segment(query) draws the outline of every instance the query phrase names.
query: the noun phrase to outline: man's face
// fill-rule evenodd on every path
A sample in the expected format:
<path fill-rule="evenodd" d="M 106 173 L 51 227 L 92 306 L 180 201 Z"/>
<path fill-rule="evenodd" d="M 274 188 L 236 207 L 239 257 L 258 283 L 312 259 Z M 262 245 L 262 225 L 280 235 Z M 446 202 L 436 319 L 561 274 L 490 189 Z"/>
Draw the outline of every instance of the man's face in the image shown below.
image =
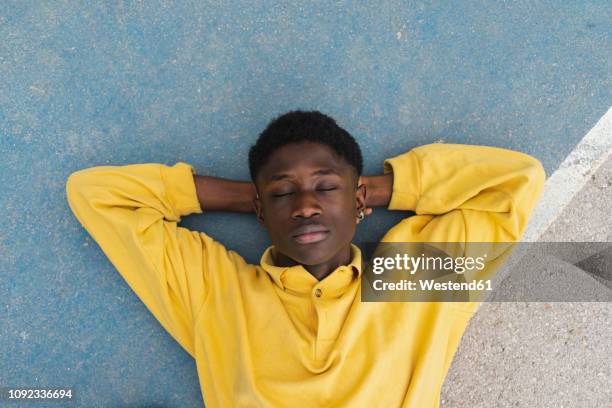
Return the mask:
<path fill-rule="evenodd" d="M 326 145 L 313 142 L 301 142 L 283 146 L 274 152 L 257 177 L 259 199 L 254 199 L 254 207 L 260 224 L 267 228 L 271 241 L 278 251 L 302 265 L 316 265 L 331 261 L 350 245 L 355 232 L 358 209 L 365 209 L 365 188 L 359 179 L 360 188 L 356 189 L 353 168 Z"/>

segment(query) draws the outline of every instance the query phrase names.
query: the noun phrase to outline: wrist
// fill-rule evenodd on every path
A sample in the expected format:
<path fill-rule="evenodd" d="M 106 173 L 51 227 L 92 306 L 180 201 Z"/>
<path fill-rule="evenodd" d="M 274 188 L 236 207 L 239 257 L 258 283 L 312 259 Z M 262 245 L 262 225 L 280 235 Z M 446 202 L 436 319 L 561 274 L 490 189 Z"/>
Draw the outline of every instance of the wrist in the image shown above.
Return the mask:
<path fill-rule="evenodd" d="M 364 177 L 366 188 L 366 207 L 387 207 L 391 199 L 393 188 L 393 172 L 382 175 Z"/>

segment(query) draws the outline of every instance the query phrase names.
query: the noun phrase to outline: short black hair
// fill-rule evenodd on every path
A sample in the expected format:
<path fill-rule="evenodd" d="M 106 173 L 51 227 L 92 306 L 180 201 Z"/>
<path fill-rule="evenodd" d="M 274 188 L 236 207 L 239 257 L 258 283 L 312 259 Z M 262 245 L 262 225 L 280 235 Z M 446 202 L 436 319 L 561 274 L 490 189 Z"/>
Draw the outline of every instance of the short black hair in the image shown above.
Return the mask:
<path fill-rule="evenodd" d="M 249 167 L 251 178 L 254 184 L 262 167 L 266 165 L 269 158 L 275 150 L 288 144 L 308 141 L 320 143 L 330 147 L 334 152 L 345 160 L 356 171 L 355 183 L 363 170 L 363 161 L 360 147 L 353 137 L 344 129 L 337 125 L 334 119 L 318 111 L 308 111 L 294 110 L 281 115 L 271 121 L 259 136 L 256 142 L 249 150 Z"/>

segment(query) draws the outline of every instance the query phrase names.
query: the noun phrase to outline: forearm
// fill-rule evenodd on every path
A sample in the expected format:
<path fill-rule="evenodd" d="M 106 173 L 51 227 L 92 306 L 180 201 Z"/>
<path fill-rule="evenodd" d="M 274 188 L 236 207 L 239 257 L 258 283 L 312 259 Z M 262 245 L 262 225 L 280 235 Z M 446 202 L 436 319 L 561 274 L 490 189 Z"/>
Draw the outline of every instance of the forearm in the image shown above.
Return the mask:
<path fill-rule="evenodd" d="M 387 207 L 391 199 L 393 187 L 393 173 L 386 173 L 388 174 L 373 176 L 364 176 L 366 188 L 366 207 Z"/>
<path fill-rule="evenodd" d="M 215 177 L 208 176 L 194 175 L 194 179 L 198 200 L 203 211 L 217 211 L 240 212 L 248 213 L 253 211 L 252 201 L 255 195 L 255 188 L 253 183 L 229 180 Z"/>

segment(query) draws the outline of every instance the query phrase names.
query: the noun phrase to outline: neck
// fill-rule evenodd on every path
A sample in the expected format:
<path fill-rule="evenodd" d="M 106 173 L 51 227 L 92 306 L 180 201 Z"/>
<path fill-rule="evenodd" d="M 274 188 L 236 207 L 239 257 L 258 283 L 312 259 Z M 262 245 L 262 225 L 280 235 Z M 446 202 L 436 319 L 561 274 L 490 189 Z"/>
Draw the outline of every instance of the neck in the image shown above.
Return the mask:
<path fill-rule="evenodd" d="M 351 262 L 351 248 L 349 244 L 340 251 L 328 261 L 313 265 L 309 265 L 301 264 L 281 253 L 273 250 L 273 257 L 276 266 L 290 266 L 301 265 L 313 276 L 318 280 L 321 281 L 340 266 L 347 265 Z"/>

